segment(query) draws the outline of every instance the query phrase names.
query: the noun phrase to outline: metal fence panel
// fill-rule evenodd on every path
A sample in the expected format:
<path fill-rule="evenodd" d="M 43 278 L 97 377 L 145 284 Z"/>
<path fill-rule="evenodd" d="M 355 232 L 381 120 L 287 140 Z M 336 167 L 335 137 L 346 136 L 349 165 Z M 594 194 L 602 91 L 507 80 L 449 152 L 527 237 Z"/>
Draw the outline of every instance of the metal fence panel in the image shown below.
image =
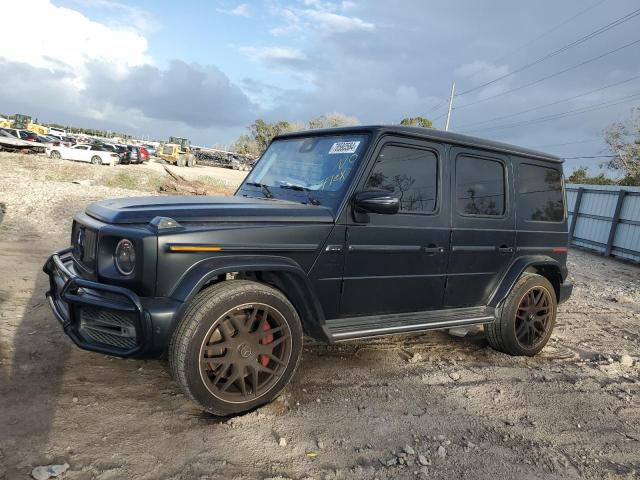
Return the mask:
<path fill-rule="evenodd" d="M 607 256 L 613 255 L 635 261 L 640 263 L 640 187 L 630 187 L 569 184 L 565 187 L 567 191 L 567 203 L 570 238 L 570 244 L 594 250 Z"/>

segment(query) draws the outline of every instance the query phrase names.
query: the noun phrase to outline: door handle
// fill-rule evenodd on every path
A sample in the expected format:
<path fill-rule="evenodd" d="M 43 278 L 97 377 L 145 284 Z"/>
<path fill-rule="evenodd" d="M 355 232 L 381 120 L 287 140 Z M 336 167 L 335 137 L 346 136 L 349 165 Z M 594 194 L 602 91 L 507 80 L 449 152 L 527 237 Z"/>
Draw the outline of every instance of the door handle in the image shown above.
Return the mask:
<path fill-rule="evenodd" d="M 444 247 L 440 247 L 433 244 L 427 245 L 429 246 L 423 248 L 423 251 L 429 255 L 433 255 L 443 253 L 444 251 Z"/>
<path fill-rule="evenodd" d="M 498 248 L 498 252 L 501 254 L 511 253 L 514 251 L 513 247 L 507 246 L 508 245 L 503 245 L 499 247 Z"/>

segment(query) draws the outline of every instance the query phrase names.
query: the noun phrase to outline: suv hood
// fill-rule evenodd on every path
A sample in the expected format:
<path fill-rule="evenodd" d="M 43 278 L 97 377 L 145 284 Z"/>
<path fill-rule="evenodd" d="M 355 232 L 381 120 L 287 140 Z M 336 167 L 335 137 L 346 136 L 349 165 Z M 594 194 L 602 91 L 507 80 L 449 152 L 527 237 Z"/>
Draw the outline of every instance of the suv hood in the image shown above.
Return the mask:
<path fill-rule="evenodd" d="M 156 196 L 152 197 L 134 197 L 99 201 L 89 205 L 86 210 L 87 215 L 106 223 L 117 224 L 147 223 L 157 216 L 169 217 L 177 221 L 218 222 L 293 222 L 330 223 L 334 221 L 334 216 L 330 209 L 323 206 L 309 205 L 285 200 L 230 196 Z"/>

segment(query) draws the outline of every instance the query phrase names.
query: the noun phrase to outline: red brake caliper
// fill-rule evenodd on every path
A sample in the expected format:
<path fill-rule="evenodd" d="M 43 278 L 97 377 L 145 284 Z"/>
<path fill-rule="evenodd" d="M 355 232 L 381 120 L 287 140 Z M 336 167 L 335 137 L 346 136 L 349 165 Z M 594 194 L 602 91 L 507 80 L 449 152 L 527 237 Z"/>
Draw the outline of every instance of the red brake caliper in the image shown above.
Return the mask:
<path fill-rule="evenodd" d="M 265 355 L 260 355 L 258 359 L 261 364 L 263 367 L 267 367 L 270 359 Z M 273 334 L 271 334 L 264 337 L 264 338 L 260 340 L 260 343 L 264 345 L 271 343 L 274 339 Z M 269 330 L 272 327 L 267 323 L 269 322 L 265 322 L 263 325 L 262 329 L 265 331 Z"/>

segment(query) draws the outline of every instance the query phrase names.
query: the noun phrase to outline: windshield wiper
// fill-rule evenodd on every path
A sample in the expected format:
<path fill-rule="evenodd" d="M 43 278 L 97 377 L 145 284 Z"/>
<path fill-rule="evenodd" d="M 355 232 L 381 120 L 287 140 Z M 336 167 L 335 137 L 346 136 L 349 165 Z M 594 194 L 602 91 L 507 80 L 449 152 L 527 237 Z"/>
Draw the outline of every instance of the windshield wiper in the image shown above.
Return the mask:
<path fill-rule="evenodd" d="M 310 203 L 310 204 L 315 205 L 320 205 L 320 201 L 318 199 L 314 198 L 310 195 L 311 190 L 306 187 L 298 185 L 290 184 L 282 184 L 284 185 L 280 185 L 280 188 L 285 189 L 289 189 L 291 190 L 305 192 Z"/>
<path fill-rule="evenodd" d="M 269 189 L 268 185 L 256 182 L 245 182 L 245 185 L 253 186 L 261 188 L 261 191 L 266 198 L 274 198 L 274 197 L 270 189 Z"/>

